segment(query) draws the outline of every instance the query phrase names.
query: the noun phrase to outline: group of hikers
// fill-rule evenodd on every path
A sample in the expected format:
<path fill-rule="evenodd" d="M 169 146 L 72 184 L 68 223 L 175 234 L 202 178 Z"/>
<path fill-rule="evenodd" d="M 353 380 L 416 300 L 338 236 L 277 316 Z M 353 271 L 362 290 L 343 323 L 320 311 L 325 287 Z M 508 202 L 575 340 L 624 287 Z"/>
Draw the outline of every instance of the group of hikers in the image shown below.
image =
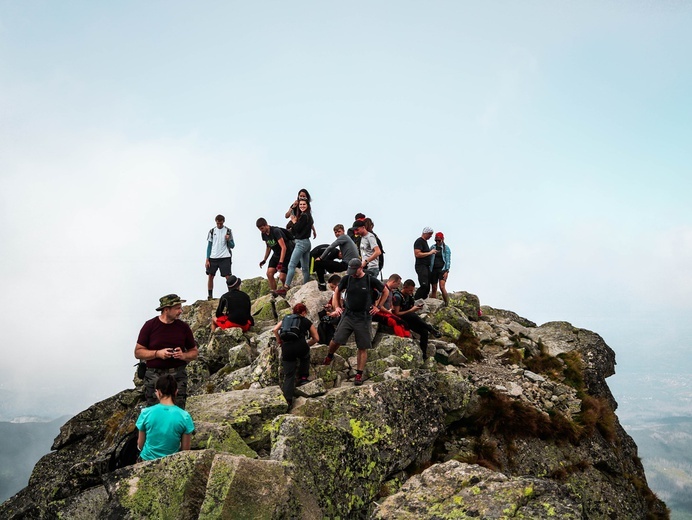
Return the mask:
<path fill-rule="evenodd" d="M 299 266 L 305 284 L 315 273 L 320 291 L 333 290 L 332 297 L 319 313 L 320 321 L 317 327 L 307 316 L 308 310 L 304 303 L 295 304 L 290 315 L 279 321 L 272 330 L 282 351 L 281 357 L 284 379 L 282 390 L 290 408 L 293 402 L 294 388 L 309 383 L 310 347 L 318 342 L 329 345 L 324 365 L 331 365 L 338 349 L 353 335 L 357 347 L 356 368 L 353 385 L 362 385 L 368 350 L 372 347 L 371 322 L 375 321 L 391 328 L 395 335 L 410 337 L 412 331 L 419 335 L 423 358 L 427 360 L 429 334 L 439 338 L 442 333 L 418 315 L 426 298 L 436 298 L 438 285 L 445 305 L 449 303 L 446 284 L 451 262 L 451 251 L 444 241 L 444 234 L 426 226 L 414 243 L 415 268 L 419 285 L 396 274 L 382 279 L 383 245 L 373 231 L 374 222 L 359 212 L 350 228 L 338 223 L 333 228 L 335 238 L 334 242 L 312 248 L 310 238 L 317 236 L 311 212 L 309 192 L 302 188 L 284 216 L 289 220 L 285 227 L 269 225 L 265 218 L 257 218 L 256 225 L 266 246 L 260 267 L 267 265 L 266 274 L 271 292 L 276 297 L 285 296 Z M 183 300 L 174 293 L 160 298 L 158 309 L 161 314 L 146 322 L 139 333 L 134 356 L 147 366 L 143 376 L 147 408 L 143 409 L 137 423 L 141 460 L 149 460 L 188 448 L 194 425 L 185 408 L 187 393 L 186 364 L 197 358 L 198 352 L 190 327 L 180 320 Z M 231 273 L 232 250 L 235 246 L 232 230 L 225 226 L 224 215 L 216 215 L 214 227 L 208 233 L 205 266 L 208 277 L 208 299 L 213 300 L 213 284 L 217 271 L 225 278 L 228 291 L 220 297 L 211 329 L 237 327 L 247 332 L 254 324 L 249 296 L 241 290 L 241 279 Z M 434 234 L 434 246 L 427 244 Z"/>

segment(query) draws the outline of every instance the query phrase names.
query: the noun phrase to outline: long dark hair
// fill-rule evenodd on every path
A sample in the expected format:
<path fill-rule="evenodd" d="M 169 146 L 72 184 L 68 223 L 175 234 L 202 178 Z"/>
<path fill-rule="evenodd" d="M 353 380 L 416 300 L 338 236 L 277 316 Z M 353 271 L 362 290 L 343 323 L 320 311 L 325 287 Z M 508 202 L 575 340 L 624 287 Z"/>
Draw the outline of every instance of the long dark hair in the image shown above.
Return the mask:
<path fill-rule="evenodd" d="M 300 189 L 298 193 L 297 199 L 300 200 L 300 193 L 305 193 L 305 195 L 307 198 L 307 202 L 310 203 L 312 199 L 308 191 L 309 190 L 302 188 L 304 189 Z"/>

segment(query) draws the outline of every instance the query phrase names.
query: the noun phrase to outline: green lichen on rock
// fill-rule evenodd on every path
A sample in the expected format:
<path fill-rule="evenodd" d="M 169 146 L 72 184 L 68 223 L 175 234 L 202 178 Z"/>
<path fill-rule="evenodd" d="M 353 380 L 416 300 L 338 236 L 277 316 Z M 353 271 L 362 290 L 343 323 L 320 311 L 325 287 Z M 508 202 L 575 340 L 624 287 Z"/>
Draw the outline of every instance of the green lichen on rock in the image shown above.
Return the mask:
<path fill-rule="evenodd" d="M 356 441 L 356 446 L 365 446 L 374 444 L 379 442 L 387 436 L 391 435 L 392 431 L 391 427 L 388 424 L 381 427 L 377 427 L 371 423 L 364 421 L 360 421 L 356 419 L 350 419 L 351 434 Z"/>
<path fill-rule="evenodd" d="M 275 321 L 276 317 L 274 305 L 271 295 L 265 295 L 254 301 L 251 308 L 251 313 L 256 323 Z"/>
<path fill-rule="evenodd" d="M 442 321 L 438 323 L 438 327 L 442 334 L 446 337 L 450 338 L 454 340 L 458 340 L 461 336 L 461 332 L 446 321 Z"/>
<path fill-rule="evenodd" d="M 212 423 L 197 421 L 195 424 L 195 431 L 192 437 L 191 444 L 191 449 L 212 449 L 217 452 L 223 452 L 234 455 L 240 455 L 252 458 L 257 458 L 257 453 L 249 447 L 235 430 L 229 422 L 225 421 L 218 423 Z"/>
<path fill-rule="evenodd" d="M 214 451 L 186 451 L 112 473 L 105 481 L 111 500 L 117 502 L 118 508 L 130 518 L 151 518 L 166 519 L 195 518 L 200 508 L 205 491 L 207 477 L 214 455 Z"/>

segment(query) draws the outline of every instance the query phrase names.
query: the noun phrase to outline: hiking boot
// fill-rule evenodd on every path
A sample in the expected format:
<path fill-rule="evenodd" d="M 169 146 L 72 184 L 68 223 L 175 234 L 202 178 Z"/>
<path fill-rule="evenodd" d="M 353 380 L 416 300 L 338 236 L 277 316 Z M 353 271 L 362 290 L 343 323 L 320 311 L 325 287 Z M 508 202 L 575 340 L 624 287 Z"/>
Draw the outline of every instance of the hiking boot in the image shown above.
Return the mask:
<path fill-rule="evenodd" d="M 207 300 L 210 301 L 214 299 L 213 296 L 208 296 Z"/>
<path fill-rule="evenodd" d="M 283 288 L 272 291 L 272 295 L 277 296 L 285 296 L 287 292 L 287 290 L 284 286 Z"/>
<path fill-rule="evenodd" d="M 434 327 L 433 327 L 431 331 L 434 337 L 436 338 L 440 338 L 442 335 L 441 331 L 438 329 Z"/>
<path fill-rule="evenodd" d="M 309 383 L 309 380 L 306 378 L 301 378 L 296 384 L 295 386 L 298 387 L 305 385 Z"/>
<path fill-rule="evenodd" d="M 355 386 L 359 386 L 363 385 L 363 383 L 362 374 L 356 374 L 354 380 L 354 384 Z"/>
<path fill-rule="evenodd" d="M 319 291 L 326 291 L 327 289 L 326 283 L 318 283 L 318 287 Z"/>
<path fill-rule="evenodd" d="M 326 366 L 331 365 L 331 364 L 333 360 L 333 356 L 326 356 L 322 364 Z"/>

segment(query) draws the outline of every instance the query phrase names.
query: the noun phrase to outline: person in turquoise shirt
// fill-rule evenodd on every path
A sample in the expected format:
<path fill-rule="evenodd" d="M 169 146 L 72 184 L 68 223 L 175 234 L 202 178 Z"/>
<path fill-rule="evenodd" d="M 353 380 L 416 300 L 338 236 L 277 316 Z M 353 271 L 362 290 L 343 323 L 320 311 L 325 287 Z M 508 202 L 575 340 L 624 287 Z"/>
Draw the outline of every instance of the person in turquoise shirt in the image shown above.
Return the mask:
<path fill-rule="evenodd" d="M 159 400 L 159 404 L 145 408 L 141 412 L 135 426 L 139 431 L 137 446 L 140 451 L 140 459 L 145 461 L 160 458 L 180 451 L 190 449 L 191 435 L 194 430 L 194 423 L 189 413 L 175 405 L 174 400 L 177 393 L 177 383 L 173 375 L 167 374 L 159 377 L 155 384 L 155 394 Z"/>
<path fill-rule="evenodd" d="M 430 297 L 437 298 L 437 289 L 438 281 L 445 305 L 448 305 L 449 300 L 446 288 L 446 284 L 451 264 L 451 249 L 446 244 L 444 234 L 438 231 L 435 235 L 435 243 L 430 250 L 435 252 L 430 262 L 430 276 L 431 292 Z"/>

